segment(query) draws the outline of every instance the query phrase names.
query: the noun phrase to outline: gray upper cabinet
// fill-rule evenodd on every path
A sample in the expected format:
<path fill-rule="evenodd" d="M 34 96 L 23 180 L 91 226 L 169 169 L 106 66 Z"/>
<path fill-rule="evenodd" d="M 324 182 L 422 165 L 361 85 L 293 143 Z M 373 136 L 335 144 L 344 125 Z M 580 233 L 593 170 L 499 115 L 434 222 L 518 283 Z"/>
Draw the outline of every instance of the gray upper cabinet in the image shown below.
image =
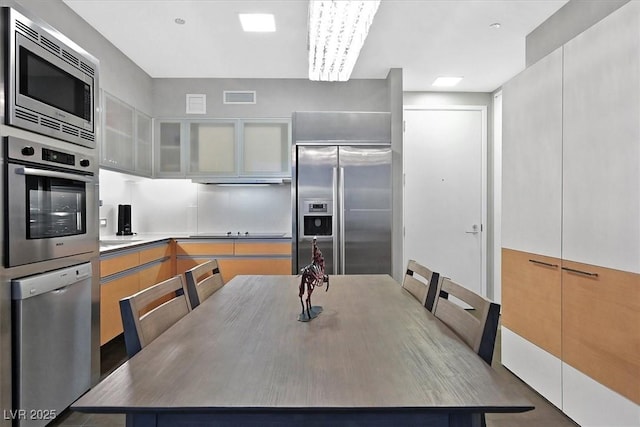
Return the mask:
<path fill-rule="evenodd" d="M 272 120 L 242 120 L 241 125 L 242 146 L 240 174 L 247 176 L 257 175 L 262 176 L 290 176 L 290 147 L 289 120 L 278 121 Z"/>
<path fill-rule="evenodd" d="M 154 126 L 155 132 L 154 139 L 156 155 L 155 177 L 187 177 L 206 182 L 257 182 L 290 178 L 290 156 L 291 136 L 290 119 L 157 119 Z"/>
<path fill-rule="evenodd" d="M 153 173 L 152 160 L 152 141 L 152 118 L 138 111 L 136 113 L 136 152 L 135 161 L 136 163 L 135 170 L 145 176 L 151 177 Z"/>
<path fill-rule="evenodd" d="M 150 177 L 152 173 L 152 155 L 151 118 L 133 107 L 106 92 L 103 92 L 103 120 L 104 124 L 100 160 L 100 166 L 108 169 Z"/>

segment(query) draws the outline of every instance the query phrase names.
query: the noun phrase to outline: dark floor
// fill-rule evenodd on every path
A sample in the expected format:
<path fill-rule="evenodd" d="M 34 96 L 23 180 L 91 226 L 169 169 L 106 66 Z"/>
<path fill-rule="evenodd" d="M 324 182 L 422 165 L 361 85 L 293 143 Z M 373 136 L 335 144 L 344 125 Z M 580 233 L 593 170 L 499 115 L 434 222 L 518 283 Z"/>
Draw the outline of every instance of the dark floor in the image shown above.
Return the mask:
<path fill-rule="evenodd" d="M 508 378 L 514 390 L 528 397 L 535 407 L 534 411 L 518 414 L 486 414 L 486 420 L 487 427 L 576 427 L 577 425 L 554 406 L 520 380 L 500 364 L 501 339 L 498 333 L 492 366 L 502 376 Z M 125 416 L 118 414 L 114 415 L 100 414 L 86 414 L 69 411 L 64 411 L 50 426 L 66 427 L 78 426 L 87 427 L 125 427 Z M 119 336 L 101 348 L 101 371 L 102 377 L 106 376 L 126 360 L 126 355 L 123 337 Z"/>

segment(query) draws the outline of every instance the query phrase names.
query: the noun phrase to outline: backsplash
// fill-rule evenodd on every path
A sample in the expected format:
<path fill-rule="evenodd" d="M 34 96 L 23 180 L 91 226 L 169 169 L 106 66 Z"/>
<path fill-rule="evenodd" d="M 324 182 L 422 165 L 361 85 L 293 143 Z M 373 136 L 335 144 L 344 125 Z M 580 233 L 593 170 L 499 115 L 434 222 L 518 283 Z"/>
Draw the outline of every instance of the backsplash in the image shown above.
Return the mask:
<path fill-rule="evenodd" d="M 100 218 L 107 219 L 107 227 L 100 227 L 100 235 L 114 235 L 117 229 L 117 218 L 118 204 L 132 204 L 132 231 L 138 233 L 184 233 L 193 234 L 207 232 L 274 232 L 291 233 L 291 184 L 260 186 L 227 186 L 196 184 L 187 179 L 148 179 L 106 170 L 100 170 Z"/>

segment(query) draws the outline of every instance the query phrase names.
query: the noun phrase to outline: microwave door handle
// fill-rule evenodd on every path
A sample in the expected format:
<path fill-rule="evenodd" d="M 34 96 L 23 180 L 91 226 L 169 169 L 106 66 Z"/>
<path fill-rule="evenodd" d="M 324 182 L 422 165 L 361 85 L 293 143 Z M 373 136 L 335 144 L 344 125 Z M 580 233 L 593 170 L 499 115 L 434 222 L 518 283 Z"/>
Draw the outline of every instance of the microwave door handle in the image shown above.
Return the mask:
<path fill-rule="evenodd" d="M 14 173 L 21 175 L 26 175 L 39 176 L 51 178 L 57 178 L 80 181 L 89 183 L 92 182 L 92 178 L 80 175 L 56 171 L 44 170 L 34 168 L 22 167 L 16 169 Z"/>

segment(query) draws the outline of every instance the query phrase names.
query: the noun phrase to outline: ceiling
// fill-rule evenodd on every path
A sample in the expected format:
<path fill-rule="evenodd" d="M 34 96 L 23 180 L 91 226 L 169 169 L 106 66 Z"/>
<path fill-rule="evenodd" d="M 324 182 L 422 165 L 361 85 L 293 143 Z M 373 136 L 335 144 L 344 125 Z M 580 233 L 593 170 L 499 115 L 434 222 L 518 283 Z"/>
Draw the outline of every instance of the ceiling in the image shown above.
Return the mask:
<path fill-rule="evenodd" d="M 259 0 L 253 1 L 225 0 L 62 0 L 152 77 L 273 78 L 308 78 L 307 37 L 307 0 Z M 382 0 L 351 78 L 386 78 L 390 68 L 402 68 L 404 91 L 433 91 L 431 84 L 436 77 L 444 75 L 463 76 L 462 82 L 454 88 L 439 88 L 448 91 L 491 92 L 523 69 L 525 65 L 525 36 L 565 4 L 568 0 Z M 237 13 L 274 13 L 277 29 L 276 33 L 243 33 Z M 181 26 L 173 21 L 180 17 L 186 22 Z M 500 29 L 490 28 L 492 23 L 501 23 Z"/>

